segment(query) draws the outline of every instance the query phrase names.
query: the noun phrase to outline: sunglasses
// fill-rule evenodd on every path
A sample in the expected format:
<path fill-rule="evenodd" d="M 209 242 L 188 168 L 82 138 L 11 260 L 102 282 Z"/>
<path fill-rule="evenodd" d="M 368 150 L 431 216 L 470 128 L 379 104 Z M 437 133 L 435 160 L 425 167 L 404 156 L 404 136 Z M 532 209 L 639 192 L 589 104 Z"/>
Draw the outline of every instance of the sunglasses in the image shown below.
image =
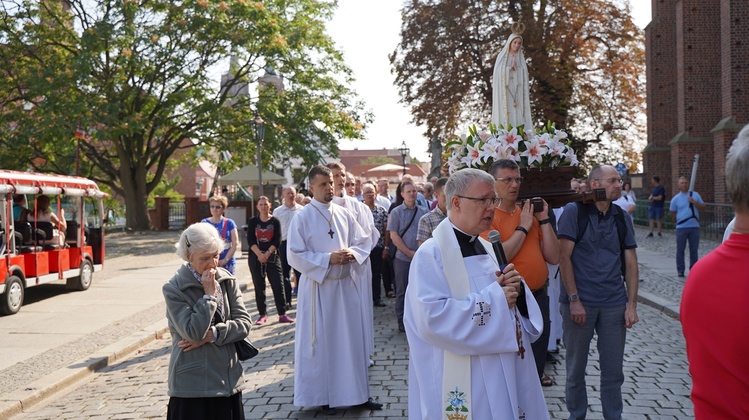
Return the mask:
<path fill-rule="evenodd" d="M 223 209 L 223 206 L 211 205 L 210 208 L 213 209 Z"/>

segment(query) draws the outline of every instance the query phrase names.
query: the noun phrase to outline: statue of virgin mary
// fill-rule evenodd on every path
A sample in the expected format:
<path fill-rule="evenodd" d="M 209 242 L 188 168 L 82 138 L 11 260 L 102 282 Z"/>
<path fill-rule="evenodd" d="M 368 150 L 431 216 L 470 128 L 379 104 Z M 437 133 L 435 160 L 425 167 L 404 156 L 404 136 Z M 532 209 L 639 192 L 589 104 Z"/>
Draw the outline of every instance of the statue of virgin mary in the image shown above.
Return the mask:
<path fill-rule="evenodd" d="M 525 25 L 516 23 L 512 28 L 512 32 L 496 60 L 493 75 L 492 116 L 492 123 L 506 126 L 508 123 L 514 127 L 522 125 L 526 131 L 535 129 L 531 113 L 529 93 L 529 81 L 528 70 L 522 48 L 523 39 L 521 35 Z"/>

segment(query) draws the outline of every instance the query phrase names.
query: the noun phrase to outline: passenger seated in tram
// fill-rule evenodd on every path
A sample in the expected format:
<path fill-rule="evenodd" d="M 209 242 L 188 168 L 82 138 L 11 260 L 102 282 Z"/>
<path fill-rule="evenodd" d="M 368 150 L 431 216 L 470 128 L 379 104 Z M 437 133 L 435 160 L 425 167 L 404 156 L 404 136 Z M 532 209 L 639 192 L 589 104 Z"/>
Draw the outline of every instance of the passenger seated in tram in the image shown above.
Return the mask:
<path fill-rule="evenodd" d="M 30 212 L 28 216 L 28 221 L 49 222 L 56 228 L 53 232 L 53 238 L 47 238 L 46 243 L 58 245 L 64 247 L 65 245 L 65 232 L 67 228 L 67 224 L 64 217 L 64 209 L 60 209 L 60 218 L 50 209 L 50 198 L 45 195 L 40 195 L 36 200 L 36 212 Z"/>

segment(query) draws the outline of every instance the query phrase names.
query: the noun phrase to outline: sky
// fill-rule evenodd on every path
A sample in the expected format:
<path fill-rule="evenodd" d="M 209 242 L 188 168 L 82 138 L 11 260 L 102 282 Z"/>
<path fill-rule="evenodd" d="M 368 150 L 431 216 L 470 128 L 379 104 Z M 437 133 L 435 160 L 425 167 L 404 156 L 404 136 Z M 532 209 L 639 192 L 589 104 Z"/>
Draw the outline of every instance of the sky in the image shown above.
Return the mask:
<path fill-rule="evenodd" d="M 428 141 L 423 135 L 425 129 L 410 123 L 412 117 L 407 107 L 400 103 L 397 89 L 393 84 L 394 76 L 390 71 L 388 55 L 394 51 L 398 43 L 401 23 L 400 16 L 401 0 L 339 0 L 335 17 L 327 24 L 328 32 L 343 53 L 347 64 L 352 70 L 356 79 L 352 87 L 365 102 L 374 115 L 374 121 L 366 130 L 366 140 L 343 140 L 339 145 L 341 149 L 355 149 L 399 148 L 404 140 L 411 151 L 411 155 L 423 162 L 429 161 L 428 148 Z M 651 16 L 650 1 L 638 0 L 630 0 L 635 22 L 640 28 L 644 28 L 650 21 Z"/>

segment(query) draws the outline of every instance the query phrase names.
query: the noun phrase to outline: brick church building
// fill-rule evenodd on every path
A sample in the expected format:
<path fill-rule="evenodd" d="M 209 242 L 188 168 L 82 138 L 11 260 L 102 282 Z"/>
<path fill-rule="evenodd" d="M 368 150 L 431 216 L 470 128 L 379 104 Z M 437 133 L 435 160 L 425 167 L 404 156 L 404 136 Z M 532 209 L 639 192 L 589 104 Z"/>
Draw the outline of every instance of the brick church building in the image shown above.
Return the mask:
<path fill-rule="evenodd" d="M 652 0 L 652 20 L 646 28 L 648 144 L 643 152 L 644 170 L 648 180 L 652 175 L 659 175 L 669 198 L 677 191 L 677 180 L 681 174 L 689 178 L 694 155 L 700 154 L 695 188 L 707 202 L 727 203 L 724 170 L 727 151 L 739 130 L 749 122 L 749 0 Z"/>

